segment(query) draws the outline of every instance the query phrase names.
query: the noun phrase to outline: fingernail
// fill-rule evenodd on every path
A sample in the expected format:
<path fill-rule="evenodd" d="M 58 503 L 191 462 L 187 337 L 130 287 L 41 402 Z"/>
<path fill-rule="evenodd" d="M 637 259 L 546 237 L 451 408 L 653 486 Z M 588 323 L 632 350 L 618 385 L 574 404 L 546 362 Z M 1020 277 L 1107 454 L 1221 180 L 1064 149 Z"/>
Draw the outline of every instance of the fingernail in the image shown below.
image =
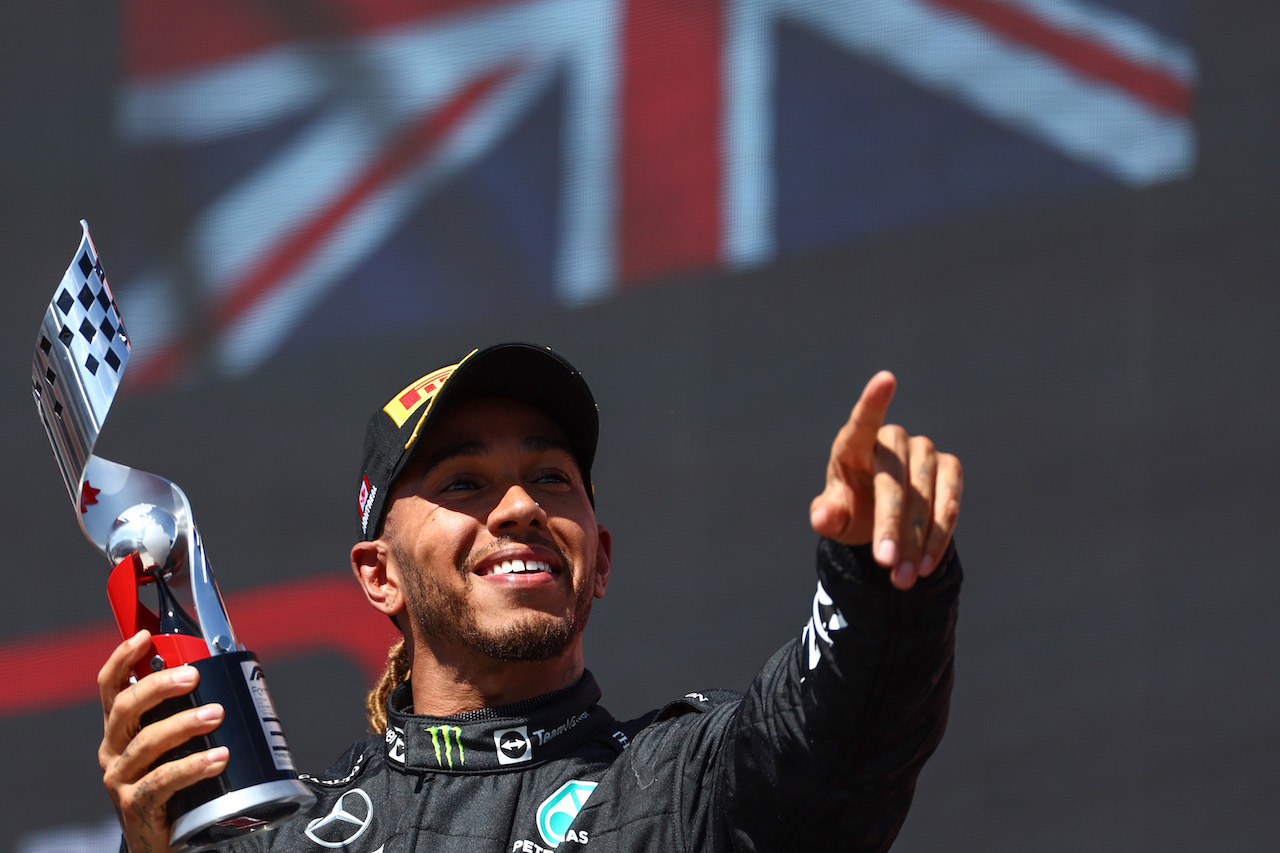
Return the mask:
<path fill-rule="evenodd" d="M 914 581 L 916 576 L 914 566 L 910 563 L 904 563 L 894 570 L 894 582 L 897 587 L 905 589 L 910 586 Z"/>
<path fill-rule="evenodd" d="M 195 669 L 189 666 L 179 666 L 174 669 L 172 677 L 174 682 L 178 684 L 189 684 L 195 682 L 197 674 Z"/>
<path fill-rule="evenodd" d="M 922 577 L 928 577 L 936 567 L 936 561 L 930 556 L 923 556 L 919 570 L 919 575 Z"/>
<path fill-rule="evenodd" d="M 220 746 L 212 749 L 205 753 L 205 760 L 207 765 L 214 765 L 227 762 L 229 759 L 229 749 L 225 746 Z"/>
<path fill-rule="evenodd" d="M 196 714 L 197 718 L 205 722 L 209 722 L 221 719 L 223 715 L 223 707 L 219 704 L 214 703 L 198 707 Z"/>
<path fill-rule="evenodd" d="M 877 562 L 884 566 L 893 566 L 897 561 L 897 549 L 896 544 L 891 538 L 885 538 L 877 545 L 875 554 Z"/>

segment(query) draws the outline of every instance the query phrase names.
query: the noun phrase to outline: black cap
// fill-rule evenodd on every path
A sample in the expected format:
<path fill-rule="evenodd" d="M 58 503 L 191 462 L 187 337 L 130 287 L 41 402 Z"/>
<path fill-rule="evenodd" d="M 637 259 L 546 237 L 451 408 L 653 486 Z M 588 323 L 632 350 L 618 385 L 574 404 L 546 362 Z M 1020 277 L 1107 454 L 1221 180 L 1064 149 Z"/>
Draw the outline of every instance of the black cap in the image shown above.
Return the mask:
<path fill-rule="evenodd" d="M 591 469 L 599 433 L 597 405 L 583 377 L 569 362 L 546 347 L 525 343 L 504 343 L 473 351 L 457 365 L 449 365 L 428 373 L 402 390 L 372 416 L 366 429 L 359 500 L 359 539 L 365 540 L 379 537 L 391 487 L 410 459 L 416 443 L 442 411 L 457 402 L 478 397 L 504 397 L 526 402 L 545 412 L 566 435 L 592 503 Z"/>

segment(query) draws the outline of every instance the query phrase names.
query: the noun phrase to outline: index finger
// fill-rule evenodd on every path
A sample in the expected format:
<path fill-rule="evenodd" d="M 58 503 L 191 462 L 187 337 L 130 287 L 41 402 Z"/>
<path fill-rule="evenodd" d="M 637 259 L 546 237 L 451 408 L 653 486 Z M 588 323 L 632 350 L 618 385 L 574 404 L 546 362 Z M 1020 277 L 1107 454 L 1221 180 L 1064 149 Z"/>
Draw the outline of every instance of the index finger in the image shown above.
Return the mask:
<path fill-rule="evenodd" d="M 143 657 L 149 645 L 151 634 L 144 629 L 117 646 L 99 672 L 98 681 L 101 701 L 105 717 L 109 713 L 116 696 L 127 687 L 134 667 Z"/>
<path fill-rule="evenodd" d="M 882 370 L 871 377 L 853 408 L 848 422 L 840 431 L 833 451 L 836 456 L 847 459 L 850 453 L 868 471 L 871 467 L 872 456 L 880 428 L 884 425 L 885 418 L 896 389 L 896 377 L 890 371 Z"/>

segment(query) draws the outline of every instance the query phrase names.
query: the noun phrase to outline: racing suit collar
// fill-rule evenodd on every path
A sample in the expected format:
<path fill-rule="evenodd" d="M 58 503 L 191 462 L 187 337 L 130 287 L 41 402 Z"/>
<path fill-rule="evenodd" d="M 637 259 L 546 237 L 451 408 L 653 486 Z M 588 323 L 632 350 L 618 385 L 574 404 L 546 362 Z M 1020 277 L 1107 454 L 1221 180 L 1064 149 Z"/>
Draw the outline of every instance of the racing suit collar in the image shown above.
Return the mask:
<path fill-rule="evenodd" d="M 546 703 L 527 702 L 454 716 L 442 717 L 412 714 L 411 685 L 407 682 L 396 687 L 389 699 L 386 750 L 389 763 L 411 771 L 468 774 L 521 769 L 542 764 L 574 750 L 614 718 L 597 703 L 602 693 L 592 675 L 587 671 L 573 687 L 548 695 Z"/>

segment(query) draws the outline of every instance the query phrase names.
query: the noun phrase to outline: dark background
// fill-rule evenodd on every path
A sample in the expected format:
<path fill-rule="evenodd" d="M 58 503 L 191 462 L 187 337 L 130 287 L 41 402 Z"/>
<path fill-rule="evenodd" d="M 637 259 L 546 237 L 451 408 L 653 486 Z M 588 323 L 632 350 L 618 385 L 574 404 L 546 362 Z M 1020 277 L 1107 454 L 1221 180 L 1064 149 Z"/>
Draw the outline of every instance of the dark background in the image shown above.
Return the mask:
<path fill-rule="evenodd" d="M 615 533 L 614 579 L 587 632 L 588 659 L 616 716 L 631 716 L 692 689 L 744 686 L 767 654 L 802 628 L 812 590 L 807 502 L 819 490 L 829 441 L 869 375 L 888 366 L 901 380 L 891 416 L 963 457 L 967 472 L 960 543 L 967 571 L 951 724 L 896 847 L 897 851 L 1272 850 L 1280 827 L 1277 718 L 1280 714 L 1280 583 L 1271 567 L 1278 464 L 1280 177 L 1276 154 L 1280 15 L 1270 3 L 1201 3 L 1195 25 L 1197 165 L 1191 178 L 1142 190 L 1116 188 L 1055 202 L 984 210 L 752 271 L 666 280 L 583 307 L 489 316 L 341 351 L 319 351 L 236 380 L 214 379 L 119 400 L 97 452 L 172 478 L 190 495 L 225 594 L 271 581 L 348 572 L 351 486 L 365 416 L 405 381 L 484 342 L 516 337 L 550 343 L 582 369 L 601 403 L 603 438 L 595 473 L 600 517 Z M 119 24 L 112 5 L 55 0 L 33 12 L 6 5 L 0 15 L 3 198 L 0 245 L 7 281 L 0 364 L 9 588 L 0 601 L 0 639 L 14 645 L 30 634 L 105 621 L 104 562 L 79 536 L 29 396 L 30 351 L 42 311 L 88 217 L 110 276 L 111 247 L 126 231 L 111 123 Z M 114 849 L 111 812 L 95 763 L 101 711 L 92 703 L 0 718 L 0 846 L 11 850 Z M 366 674 L 342 656 L 322 653 L 265 663 L 300 768 L 321 769 L 361 732 Z M 112 279 L 127 322 L 128 284 Z"/>

